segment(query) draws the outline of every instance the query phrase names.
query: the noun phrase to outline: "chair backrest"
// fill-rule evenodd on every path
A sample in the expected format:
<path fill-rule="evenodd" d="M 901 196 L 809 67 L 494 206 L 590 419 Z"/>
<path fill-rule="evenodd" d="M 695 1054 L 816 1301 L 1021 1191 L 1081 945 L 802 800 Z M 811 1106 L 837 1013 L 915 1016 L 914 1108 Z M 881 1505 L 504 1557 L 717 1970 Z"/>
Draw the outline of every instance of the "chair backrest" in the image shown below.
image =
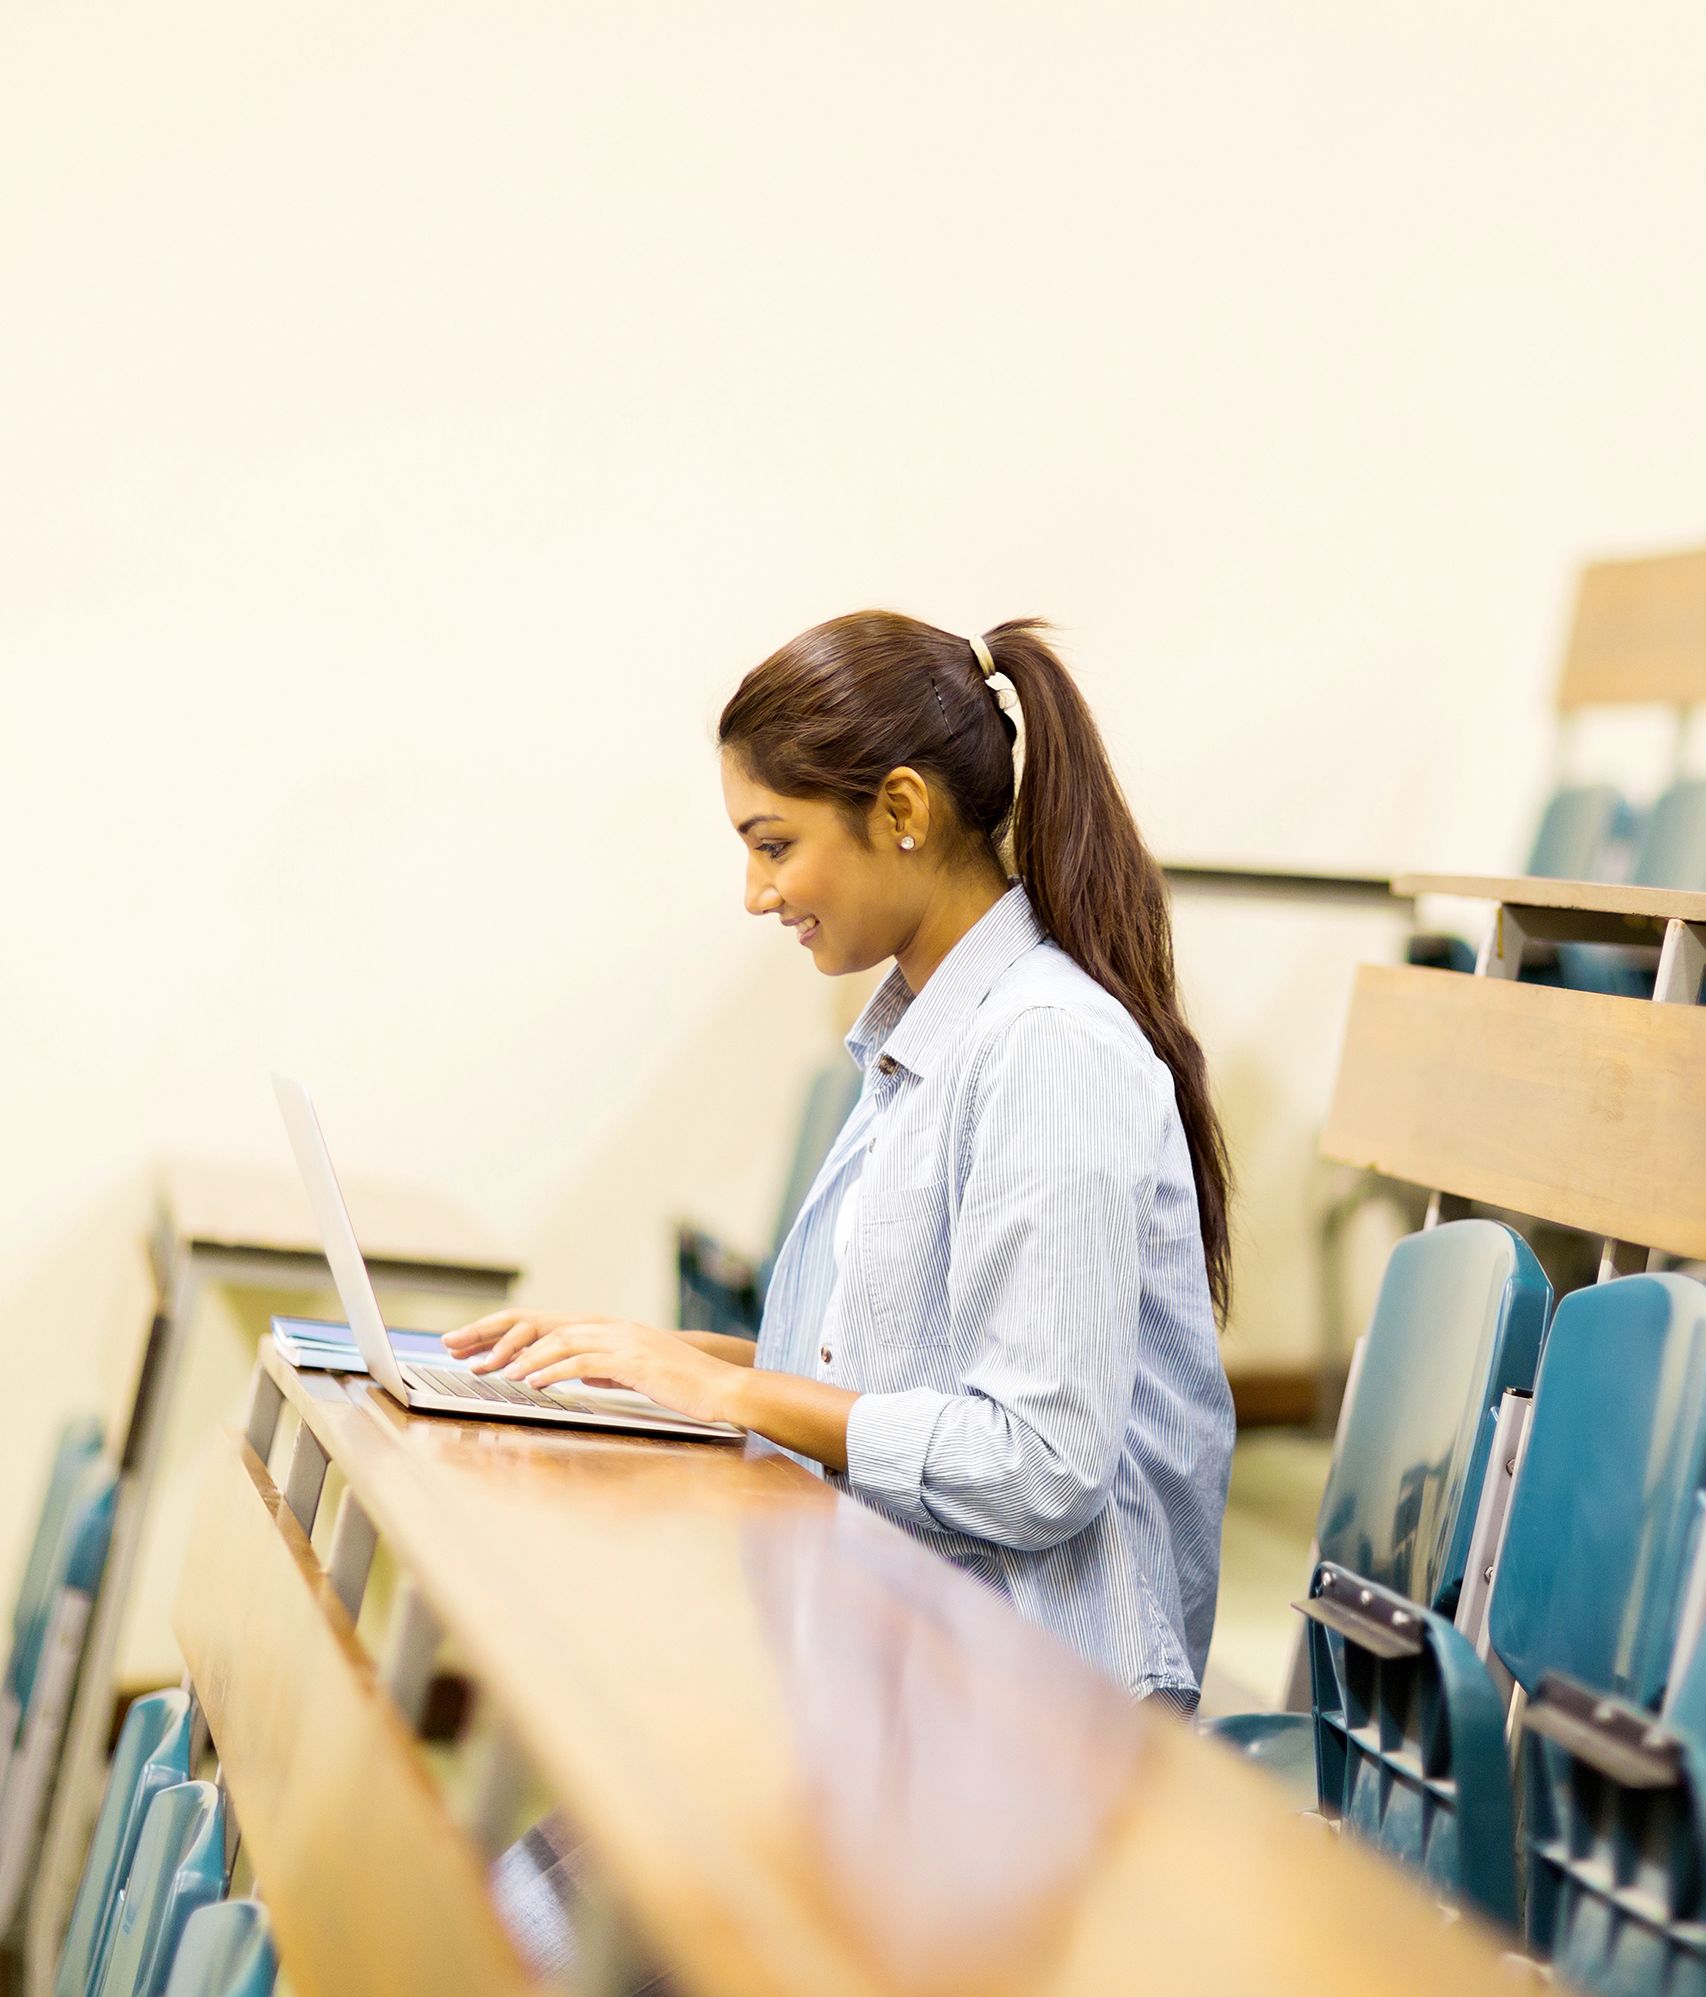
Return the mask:
<path fill-rule="evenodd" d="M 1636 819 L 1621 792 L 1612 785 L 1569 786 L 1556 791 L 1546 803 L 1524 870 L 1527 875 L 1566 880 L 1595 881 L 1612 877 L 1619 849 L 1633 843 Z"/>
<path fill-rule="evenodd" d="M 12 1618 L 13 1637 L 5 1684 L 20 1709 L 26 1705 L 54 1595 L 63 1582 L 65 1528 L 74 1493 L 90 1464 L 98 1460 L 103 1442 L 99 1424 L 90 1418 L 69 1422 L 60 1434 L 51 1463 L 48 1480 Z"/>
<path fill-rule="evenodd" d="M 776 1225 L 771 1252 L 778 1252 L 825 1159 L 857 1101 L 862 1081 L 861 1073 L 852 1061 L 845 1059 L 814 1074 L 808 1089 Z"/>
<path fill-rule="evenodd" d="M 1513 1821 L 1501 1701 L 1468 1639 L 1443 1617 L 1324 1561 L 1313 1576 L 1308 1611 L 1319 1805 L 1323 1814 L 1422 1874 L 1445 1896 L 1513 1925 L 1517 1911 Z"/>
<path fill-rule="evenodd" d="M 267 1911 L 257 1900 L 232 1900 L 200 1909 L 190 1918 L 173 1962 L 165 1997 L 271 1997 L 277 1976 L 277 1960 Z"/>
<path fill-rule="evenodd" d="M 1654 804 L 1637 848 L 1631 877 L 1637 885 L 1688 891 L 1706 890 L 1706 780 L 1697 779 L 1675 783 Z"/>
<path fill-rule="evenodd" d="M 1531 1251 L 1509 1227 L 1484 1219 L 1468 1219 L 1438 1226 L 1400 1241 L 1389 1258 L 1372 1317 L 1353 1401 L 1323 1499 L 1317 1533 L 1321 1556 L 1424 1607 L 1451 1614 L 1461 1588 L 1465 1560 L 1502 1394 L 1532 1386 L 1551 1300 L 1550 1285 Z"/>
<path fill-rule="evenodd" d="M 134 1860 L 143 1820 L 156 1794 L 190 1779 L 191 1719 L 189 1695 L 178 1688 L 137 1698 L 128 1711 L 111 1762 L 106 1791 L 89 1848 L 55 1978 L 54 1997 L 96 1997 L 110 1946 L 121 1894 Z"/>
<path fill-rule="evenodd" d="M 162 1790 L 150 1805 L 142 1826 L 100 1984 L 98 1997 L 162 1997 L 178 1945 L 192 1913 L 221 1899 L 225 1886 L 224 1803 L 212 1783 L 191 1781 Z"/>
<path fill-rule="evenodd" d="M 1706 1475 L 1706 1286 L 1685 1276 L 1635 1275 L 1574 1292 L 1559 1304 L 1546 1345 L 1489 1611 L 1491 1645 L 1512 1675 L 1531 1694 L 1548 1670 L 1648 1709 L 1656 1709 L 1664 1692 Z"/>

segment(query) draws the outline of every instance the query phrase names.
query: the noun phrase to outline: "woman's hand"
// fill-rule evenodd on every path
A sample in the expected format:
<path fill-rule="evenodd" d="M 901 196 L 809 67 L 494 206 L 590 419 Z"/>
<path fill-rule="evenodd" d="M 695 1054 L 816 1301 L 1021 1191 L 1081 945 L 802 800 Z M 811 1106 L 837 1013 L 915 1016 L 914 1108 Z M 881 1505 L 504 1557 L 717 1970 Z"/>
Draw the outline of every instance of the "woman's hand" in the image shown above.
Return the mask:
<path fill-rule="evenodd" d="M 509 1311 L 496 1313 L 445 1336 L 446 1348 L 459 1359 L 474 1356 L 472 1370 L 479 1374 L 499 1371 L 539 1389 L 568 1381 L 629 1387 L 690 1418 L 709 1421 L 733 1421 L 734 1391 L 745 1369 L 704 1352 L 682 1335 L 627 1320 L 592 1315 Z"/>

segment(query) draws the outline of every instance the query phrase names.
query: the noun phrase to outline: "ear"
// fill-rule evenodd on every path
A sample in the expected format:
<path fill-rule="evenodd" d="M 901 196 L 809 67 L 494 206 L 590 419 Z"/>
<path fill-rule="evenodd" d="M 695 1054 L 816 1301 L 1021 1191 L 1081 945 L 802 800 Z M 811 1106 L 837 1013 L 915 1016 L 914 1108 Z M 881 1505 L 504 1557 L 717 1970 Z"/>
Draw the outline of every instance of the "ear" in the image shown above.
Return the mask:
<path fill-rule="evenodd" d="M 868 822 L 871 843 L 880 848 L 887 847 L 912 853 L 921 852 L 926 845 L 932 822 L 931 799 L 928 784 L 918 772 L 909 766 L 900 766 L 889 773 L 879 788 Z M 902 839 L 911 839 L 910 848 L 901 849 Z"/>

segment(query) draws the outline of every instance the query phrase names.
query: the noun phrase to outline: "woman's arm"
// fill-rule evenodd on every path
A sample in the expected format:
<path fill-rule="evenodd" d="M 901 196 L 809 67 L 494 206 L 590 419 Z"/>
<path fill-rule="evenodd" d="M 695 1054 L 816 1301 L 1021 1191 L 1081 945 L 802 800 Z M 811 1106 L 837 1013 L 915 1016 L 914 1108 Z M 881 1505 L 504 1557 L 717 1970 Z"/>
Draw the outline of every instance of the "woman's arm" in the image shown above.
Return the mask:
<path fill-rule="evenodd" d="M 847 1421 L 858 1394 L 829 1385 L 753 1366 L 755 1346 L 748 1340 L 710 1333 L 680 1333 L 619 1319 L 503 1312 L 445 1336 L 448 1348 L 459 1356 L 475 1354 L 474 1371 L 498 1371 L 538 1388 L 575 1380 L 610 1382 L 636 1390 L 693 1419 L 733 1423 L 839 1471 L 847 1467 Z"/>

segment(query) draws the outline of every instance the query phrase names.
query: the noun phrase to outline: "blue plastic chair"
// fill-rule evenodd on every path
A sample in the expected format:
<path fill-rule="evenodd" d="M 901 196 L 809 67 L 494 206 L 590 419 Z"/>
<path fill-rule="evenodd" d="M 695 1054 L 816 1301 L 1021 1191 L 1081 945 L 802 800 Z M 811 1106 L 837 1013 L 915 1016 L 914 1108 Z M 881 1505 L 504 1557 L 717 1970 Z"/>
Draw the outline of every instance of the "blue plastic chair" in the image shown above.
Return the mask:
<path fill-rule="evenodd" d="M 1505 1667 L 1532 1698 L 1548 1670 L 1653 1711 L 1663 1696 L 1706 1475 L 1706 1288 L 1692 1278 L 1638 1274 L 1573 1292 L 1557 1308 L 1538 1379 L 1526 1448 L 1489 1611 L 1490 1643 Z"/>
<path fill-rule="evenodd" d="M 1550 1285 L 1530 1249 L 1510 1228 L 1491 1220 L 1468 1219 L 1439 1226 L 1399 1241 L 1389 1258 L 1370 1323 L 1356 1393 L 1321 1504 L 1316 1538 L 1322 1559 L 1447 1620 L 1456 1606 L 1502 1395 L 1532 1386 L 1551 1301 Z M 1314 1718 L 1310 1713 L 1236 1715 L 1206 1723 L 1205 1729 L 1279 1776 L 1299 1810 L 1318 1798 Z"/>
<path fill-rule="evenodd" d="M 1455 1777 L 1459 1765 L 1503 1767 L 1505 1708 L 1472 1646 L 1445 1616 L 1324 1561 L 1316 1571 L 1307 1605 L 1319 1806 L 1323 1815 L 1423 1875 L 1441 1896 L 1472 1907 L 1495 1922 L 1514 1927 L 1518 1913 L 1512 1805 L 1507 1782 L 1461 1784 Z"/>
<path fill-rule="evenodd" d="M 1526 876 L 1585 881 L 1607 880 L 1620 876 L 1637 837 L 1638 820 L 1620 791 L 1610 785 L 1563 786 L 1548 798 L 1522 870 Z M 1406 951 L 1410 963 L 1471 973 L 1475 970 L 1477 952 L 1467 940 L 1451 934 L 1413 936 Z M 1556 983 L 1564 980 L 1559 969 L 1538 972 L 1534 981 Z"/>
<path fill-rule="evenodd" d="M 1630 878 L 1639 885 L 1693 891 L 1706 890 L 1706 780 L 1694 779 L 1673 784 L 1654 804 L 1636 852 Z"/>
<path fill-rule="evenodd" d="M 1696 1644 L 1662 1719 L 1654 1716 L 1667 1691 L 1681 1603 L 1706 1511 L 1706 1286 L 1682 1277 L 1630 1277 L 1565 1300 L 1546 1362 L 1534 1417 L 1548 1420 L 1524 1467 L 1489 1626 L 1505 1661 L 1531 1689 L 1522 1758 L 1530 1947 L 1576 1986 L 1611 1997 L 1656 1990 L 1677 1997 L 1706 1997 L 1706 1645 Z M 1546 1508 L 1568 1500 L 1570 1509 L 1547 1525 Z M 1580 1468 L 1577 1487 L 1566 1487 L 1572 1458 Z"/>
<path fill-rule="evenodd" d="M 1522 1752 L 1528 1939 L 1531 1952 L 1552 1964 L 1569 1986 L 1614 1997 L 1661 1991 L 1668 1997 L 1706 1997 L 1706 1676 L 1698 1650 L 1673 1710 L 1661 1724 L 1647 1711 L 1548 1675 L 1527 1720 Z"/>
<path fill-rule="evenodd" d="M 1680 1944 L 1697 1954 L 1699 1883 L 1678 1828 L 1694 1808 L 1697 1757 L 1667 1802 L 1624 1805 L 1615 1795 L 1654 1788 L 1658 1719 L 1706 1486 L 1706 1286 L 1679 1276 L 1633 1276 L 1572 1293 L 1560 1303 L 1548 1333 L 1489 1613 L 1488 1637 L 1501 1662 L 1529 1696 L 1523 1765 L 1529 1937 L 1538 1950 L 1558 1954 L 1577 1981 L 1608 1996 L 1697 1990 L 1692 1968 L 1672 1981 L 1641 1981 Z M 1510 1770 L 1497 1723 L 1499 1693 L 1460 1635 L 1391 1594 L 1325 1568 L 1309 1605 L 1322 1807 L 1446 1886 L 1496 1916 L 1509 1903 L 1496 1849 L 1510 1808 Z"/>
<path fill-rule="evenodd" d="M 1629 878 L 1641 886 L 1688 891 L 1706 890 L 1706 781 L 1692 780 L 1674 785 L 1655 802 L 1636 845 Z M 1650 997 L 1652 988 L 1651 971 L 1615 945 L 1560 945 L 1556 978 L 1551 980 L 1575 989 L 1601 992 L 1616 996 Z"/>
<path fill-rule="evenodd" d="M 232 1900 L 201 1909 L 190 1917 L 174 1960 L 164 1997 L 272 1997 L 277 1975 L 277 1958 L 267 1911 L 258 1901 Z"/>
<path fill-rule="evenodd" d="M 702 1232 L 684 1225 L 677 1235 L 678 1322 L 685 1327 L 756 1339 L 771 1271 L 785 1237 L 858 1098 L 862 1077 L 856 1065 L 845 1059 L 815 1074 L 809 1085 L 769 1252 L 757 1265 Z"/>
<path fill-rule="evenodd" d="M 6 1740 L 0 1743 L 0 1757 L 4 1757 L 25 1700 L 18 1695 L 29 1687 L 44 1634 L 52 1591 L 59 1585 L 57 1565 L 64 1525 L 74 1486 L 89 1464 L 99 1459 L 102 1443 L 101 1428 L 92 1418 L 69 1422 L 60 1433 L 13 1613 L 11 1646 L 4 1683 Z"/>
<path fill-rule="evenodd" d="M 177 1949 L 193 1913 L 222 1899 L 226 1885 L 224 1808 L 218 1789 L 209 1782 L 189 1781 L 160 1791 L 147 1811 L 114 1926 L 110 1949 L 98 1988 L 99 1997 L 162 1997 Z"/>
<path fill-rule="evenodd" d="M 1608 877 L 1618 855 L 1635 842 L 1637 819 L 1620 791 L 1609 784 L 1561 787 L 1547 802 L 1523 871 L 1529 876 L 1590 882 Z"/>
<path fill-rule="evenodd" d="M 120 1896 L 131 1869 L 145 1814 L 160 1791 L 190 1780 L 191 1704 L 185 1691 L 173 1689 L 141 1697 L 129 1709 L 112 1758 L 106 1790 L 89 1849 L 56 1972 L 54 1997 L 96 1997 L 111 1943 Z"/>
<path fill-rule="evenodd" d="M 16 1919 L 34 1862 L 42 1815 L 57 1774 L 64 1733 L 89 1622 L 109 1549 L 117 1495 L 117 1473 L 101 1455 L 80 1459 L 56 1498 L 58 1515 L 31 1583 L 32 1598 L 22 1618 L 8 1667 L 0 1748 L 0 1934 L 8 1930 Z"/>

